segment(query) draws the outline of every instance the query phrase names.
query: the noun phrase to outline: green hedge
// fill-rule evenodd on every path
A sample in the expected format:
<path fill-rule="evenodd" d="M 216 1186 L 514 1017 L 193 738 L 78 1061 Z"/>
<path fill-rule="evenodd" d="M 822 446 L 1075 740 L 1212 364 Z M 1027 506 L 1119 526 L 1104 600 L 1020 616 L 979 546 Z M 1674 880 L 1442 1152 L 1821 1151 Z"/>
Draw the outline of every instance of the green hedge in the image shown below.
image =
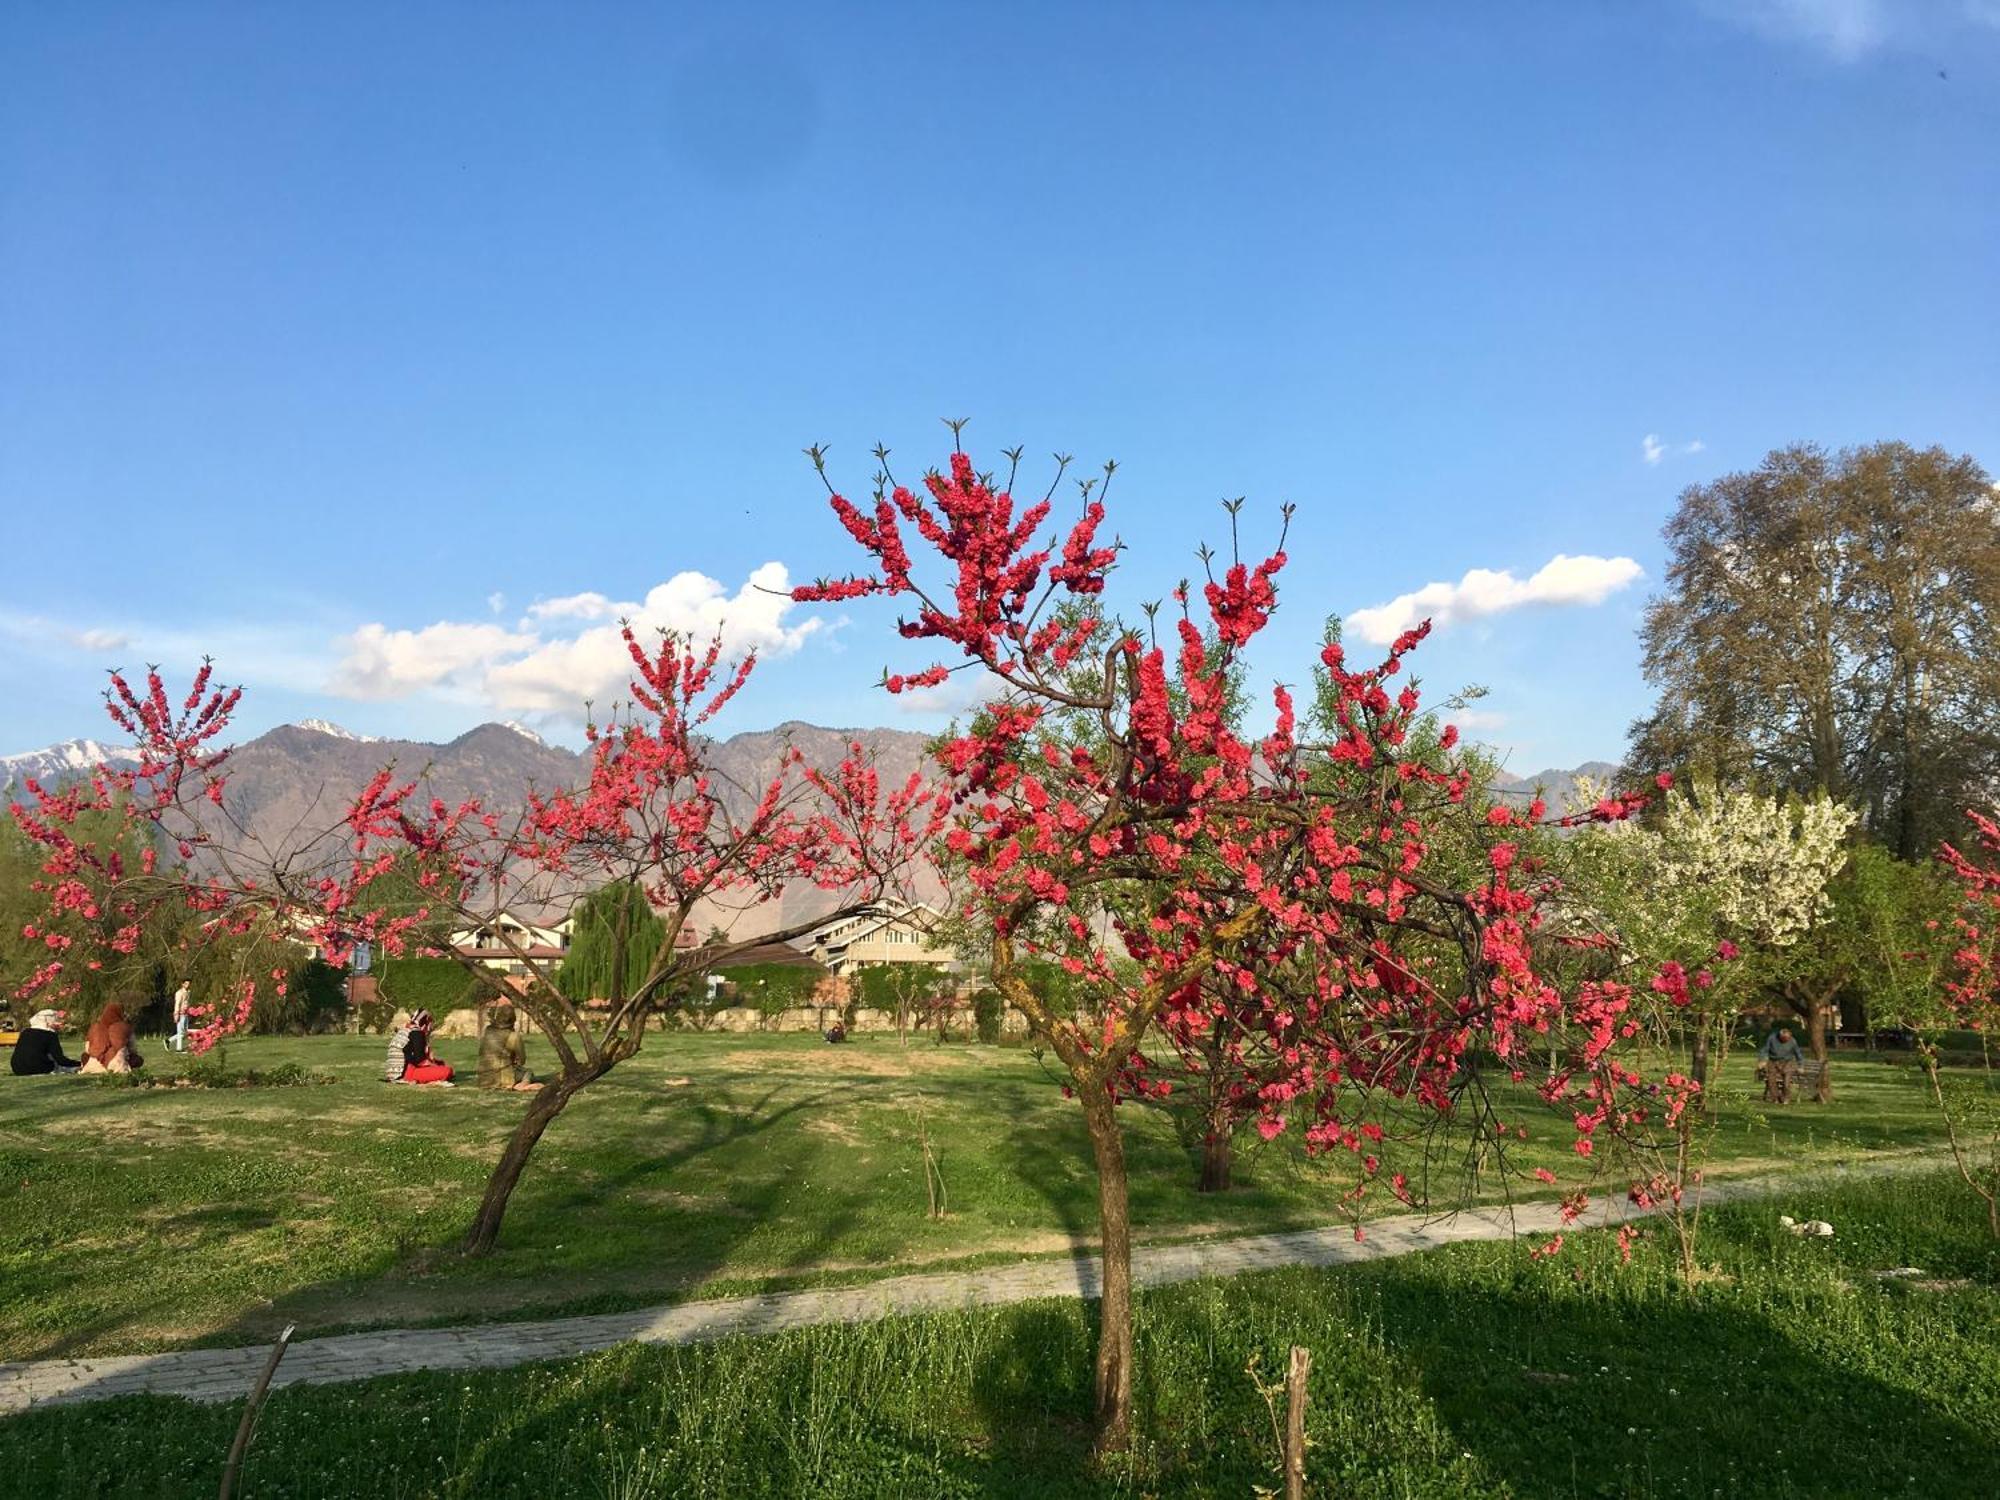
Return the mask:
<path fill-rule="evenodd" d="M 717 971 L 726 984 L 734 988 L 733 996 L 726 989 L 719 1003 L 753 1007 L 766 1014 L 812 1004 L 815 992 L 824 976 L 819 969 L 786 964 L 767 963 L 749 965 Z"/>
<path fill-rule="evenodd" d="M 270 982 L 260 983 L 251 1018 L 251 1030 L 258 1033 L 284 1033 L 315 1032 L 338 1022 L 346 1007 L 346 972 L 314 957 L 288 970 L 285 993 L 281 996 Z"/>
<path fill-rule="evenodd" d="M 479 991 L 485 988 L 457 960 L 439 957 L 411 957 L 382 959 L 377 970 L 381 997 L 395 1008 L 409 1010 L 426 1009 L 437 1015 L 478 1003 Z"/>
<path fill-rule="evenodd" d="M 956 981 L 941 968 L 913 965 L 875 964 L 857 970 L 849 980 L 858 1005 L 873 1009 L 895 1011 L 901 1003 L 911 1003 L 934 996 L 944 987 Z"/>

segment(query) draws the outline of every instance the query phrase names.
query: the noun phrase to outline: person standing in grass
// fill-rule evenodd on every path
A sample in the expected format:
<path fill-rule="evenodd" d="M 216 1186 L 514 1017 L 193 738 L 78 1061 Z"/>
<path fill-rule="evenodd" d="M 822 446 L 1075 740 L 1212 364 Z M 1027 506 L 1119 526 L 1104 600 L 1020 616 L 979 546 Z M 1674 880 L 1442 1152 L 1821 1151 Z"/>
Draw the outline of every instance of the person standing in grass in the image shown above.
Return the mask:
<path fill-rule="evenodd" d="M 35 1013 L 20 1034 L 11 1056 L 11 1069 L 14 1074 L 24 1076 L 76 1072 L 80 1065 L 65 1055 L 60 1042 L 61 1015 L 53 1009 L 45 1009 Z"/>
<path fill-rule="evenodd" d="M 1789 1027 L 1781 1025 L 1765 1041 L 1757 1054 L 1765 1084 L 1764 1100 L 1768 1103 L 1789 1103 L 1796 1071 L 1803 1062 L 1802 1048 Z"/>
<path fill-rule="evenodd" d="M 174 993 L 172 1005 L 173 1034 L 165 1043 L 169 1050 L 185 1053 L 187 1049 L 187 1038 L 191 1009 L 191 991 L 189 983 L 184 979 Z"/>
<path fill-rule="evenodd" d="M 478 1065 L 478 1085 L 483 1088 L 504 1090 L 533 1091 L 540 1086 L 526 1067 L 524 1042 L 517 1029 L 514 1007 L 505 1001 L 496 1004 L 489 1010 L 487 1023 L 481 1034 Z"/>

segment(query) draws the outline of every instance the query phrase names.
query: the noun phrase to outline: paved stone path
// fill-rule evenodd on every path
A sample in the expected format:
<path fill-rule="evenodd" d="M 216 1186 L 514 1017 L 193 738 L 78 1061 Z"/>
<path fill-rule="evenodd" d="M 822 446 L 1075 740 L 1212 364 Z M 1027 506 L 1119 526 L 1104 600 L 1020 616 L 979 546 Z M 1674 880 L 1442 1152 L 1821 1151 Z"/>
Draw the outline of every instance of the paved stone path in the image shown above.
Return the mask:
<path fill-rule="evenodd" d="M 359 1333 L 293 1341 L 273 1384 L 340 1382 L 413 1371 L 489 1369 L 576 1356 L 625 1343 L 687 1343 L 894 1315 L 1009 1304 L 1034 1299 L 1097 1296 L 1100 1268 L 1097 1257 L 1022 1262 L 988 1270 L 902 1275 L 852 1287 L 801 1291 L 545 1321 Z M 1284 1267 L 1320 1267 L 1396 1256 L 1457 1242 L 1497 1240 L 1559 1228 L 1558 1207 L 1553 1202 L 1465 1211 L 1446 1219 L 1409 1215 L 1372 1221 L 1359 1242 L 1349 1226 L 1134 1249 L 1134 1279 L 1142 1287 Z M 0 1364 L 0 1416 L 37 1406 L 151 1392 L 220 1403 L 245 1395 L 268 1356 L 268 1345 Z M 1784 1181 L 1762 1179 L 1710 1186 L 1707 1203 L 1768 1193 Z M 1604 1201 L 1581 1227 L 1602 1227 L 1640 1216 L 1628 1203 Z M 1878 1172 L 1906 1165 L 1879 1161 L 1856 1165 Z"/>

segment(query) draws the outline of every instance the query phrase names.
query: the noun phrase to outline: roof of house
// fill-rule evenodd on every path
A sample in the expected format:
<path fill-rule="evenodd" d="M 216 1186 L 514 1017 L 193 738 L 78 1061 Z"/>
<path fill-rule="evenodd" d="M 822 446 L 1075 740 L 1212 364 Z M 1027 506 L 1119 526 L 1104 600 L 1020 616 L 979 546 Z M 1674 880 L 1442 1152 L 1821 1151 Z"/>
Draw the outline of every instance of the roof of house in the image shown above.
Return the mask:
<path fill-rule="evenodd" d="M 859 913 L 817 929 L 811 936 L 811 941 L 831 947 L 846 946 L 886 927 L 897 927 L 925 934 L 943 914 L 927 903 L 917 903 L 897 909 L 882 909 L 872 913 Z M 835 937 L 836 933 L 850 928 L 843 936 Z"/>
<path fill-rule="evenodd" d="M 492 959 L 513 961 L 523 956 L 537 960 L 559 960 L 567 957 L 567 950 L 547 945 L 526 945 L 518 950 L 503 945 L 483 946 L 455 945 L 456 952 L 465 957 L 479 960 Z"/>

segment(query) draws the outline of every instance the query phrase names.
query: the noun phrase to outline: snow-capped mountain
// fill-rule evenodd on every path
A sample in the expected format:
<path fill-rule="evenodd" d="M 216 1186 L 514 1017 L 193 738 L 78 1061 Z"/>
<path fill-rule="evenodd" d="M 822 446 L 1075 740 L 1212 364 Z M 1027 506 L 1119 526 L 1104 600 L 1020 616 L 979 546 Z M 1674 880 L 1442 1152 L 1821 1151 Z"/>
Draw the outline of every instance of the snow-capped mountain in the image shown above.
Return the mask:
<path fill-rule="evenodd" d="M 501 727 L 511 730 L 527 739 L 536 746 L 547 747 L 547 741 L 532 729 L 516 721 L 501 721 Z"/>
<path fill-rule="evenodd" d="M 379 743 L 381 737 L 362 734 L 349 730 L 342 726 L 322 718 L 307 718 L 297 722 L 295 727 L 358 743 Z"/>
<path fill-rule="evenodd" d="M 129 749 L 109 746 L 88 738 L 76 738 L 39 749 L 0 757 L 0 786 L 15 785 L 30 779 L 45 781 L 76 775 L 103 764 L 130 764 L 133 758 Z"/>

